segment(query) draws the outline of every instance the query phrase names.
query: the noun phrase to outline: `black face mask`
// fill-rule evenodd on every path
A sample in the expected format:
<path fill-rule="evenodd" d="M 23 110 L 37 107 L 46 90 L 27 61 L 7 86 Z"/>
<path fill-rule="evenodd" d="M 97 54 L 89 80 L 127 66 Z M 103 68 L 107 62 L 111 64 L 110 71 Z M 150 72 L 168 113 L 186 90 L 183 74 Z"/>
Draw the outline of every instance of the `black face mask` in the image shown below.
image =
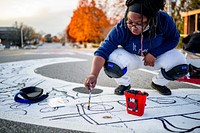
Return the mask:
<path fill-rule="evenodd" d="M 16 102 L 23 103 L 28 103 L 28 104 L 32 103 L 36 103 L 41 101 L 47 98 L 48 97 L 48 93 L 43 95 L 43 89 L 33 86 L 29 87 L 27 87 L 22 89 L 15 95 L 14 99 Z"/>

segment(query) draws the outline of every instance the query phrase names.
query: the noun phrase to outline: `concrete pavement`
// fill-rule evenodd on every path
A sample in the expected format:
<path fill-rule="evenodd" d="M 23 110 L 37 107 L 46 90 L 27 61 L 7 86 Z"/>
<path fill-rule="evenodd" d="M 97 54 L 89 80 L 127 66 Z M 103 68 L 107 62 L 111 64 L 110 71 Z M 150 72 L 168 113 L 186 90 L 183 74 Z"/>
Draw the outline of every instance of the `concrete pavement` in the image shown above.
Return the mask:
<path fill-rule="evenodd" d="M 1 121 L 2 124 L 8 122 L 6 120 L 18 122 L 14 126 L 5 124 L 0 126 L 0 132 L 77 132 L 154 132 L 200 132 L 200 91 L 198 87 L 190 88 L 181 88 L 172 90 L 172 96 L 163 96 L 159 94 L 154 90 L 150 90 L 139 88 L 133 88 L 147 92 L 150 94 L 147 98 L 144 115 L 142 116 L 137 116 L 127 113 L 125 96 L 118 96 L 113 94 L 114 87 L 98 86 L 92 91 L 91 104 L 91 110 L 87 110 L 88 100 L 88 93 L 82 84 L 74 83 L 46 77 L 36 73 L 35 70 L 40 67 L 52 64 L 63 63 L 82 62 L 87 60 L 76 58 L 67 57 L 65 58 L 54 58 L 13 62 L 0 64 L 0 76 L 0 119 L 6 119 Z M 28 86 L 37 86 L 43 88 L 45 92 L 50 92 L 49 97 L 43 101 L 35 104 L 23 104 L 14 102 L 13 97 L 20 89 Z M 49 107 L 49 100 L 60 97 L 64 101 L 65 105 L 61 107 Z"/>

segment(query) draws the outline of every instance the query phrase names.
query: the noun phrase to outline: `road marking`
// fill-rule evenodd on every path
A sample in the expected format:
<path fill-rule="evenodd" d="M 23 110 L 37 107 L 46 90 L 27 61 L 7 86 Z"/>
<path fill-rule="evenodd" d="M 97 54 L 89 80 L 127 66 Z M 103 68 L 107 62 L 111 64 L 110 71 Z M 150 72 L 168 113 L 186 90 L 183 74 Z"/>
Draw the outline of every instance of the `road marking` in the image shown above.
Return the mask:
<path fill-rule="evenodd" d="M 57 50 L 51 51 L 43 51 L 35 50 L 37 51 L 33 51 L 25 53 L 26 54 L 31 55 L 29 54 L 43 55 L 74 55 L 81 54 L 90 56 L 94 56 L 94 52 L 90 51 L 89 52 L 83 51 L 79 51 L 75 50 L 77 51 L 69 50 L 63 50 L 55 51 Z"/>
<path fill-rule="evenodd" d="M 21 53 L 10 54 L 10 53 L 7 55 L 1 55 L 2 57 L 5 56 L 20 56 L 25 54 L 27 52 L 19 52 Z"/>

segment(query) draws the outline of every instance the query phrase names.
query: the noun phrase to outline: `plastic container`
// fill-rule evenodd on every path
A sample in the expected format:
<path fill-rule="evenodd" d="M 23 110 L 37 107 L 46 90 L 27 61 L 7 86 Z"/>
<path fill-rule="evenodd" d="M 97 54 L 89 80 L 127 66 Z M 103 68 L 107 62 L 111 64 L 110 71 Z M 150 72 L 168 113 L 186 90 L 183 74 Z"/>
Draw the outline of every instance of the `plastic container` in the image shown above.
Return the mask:
<path fill-rule="evenodd" d="M 126 99 L 126 104 L 127 112 L 130 114 L 136 115 L 138 116 L 142 116 L 144 113 L 144 111 L 146 103 L 146 98 L 148 95 L 148 93 L 135 90 L 128 90 L 124 92 Z"/>

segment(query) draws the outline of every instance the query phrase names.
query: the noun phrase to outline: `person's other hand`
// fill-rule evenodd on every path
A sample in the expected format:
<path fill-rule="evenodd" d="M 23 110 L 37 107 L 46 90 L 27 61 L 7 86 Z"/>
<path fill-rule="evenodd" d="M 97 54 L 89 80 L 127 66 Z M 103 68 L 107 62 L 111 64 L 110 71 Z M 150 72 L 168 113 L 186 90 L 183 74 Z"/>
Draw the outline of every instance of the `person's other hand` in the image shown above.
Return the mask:
<path fill-rule="evenodd" d="M 156 59 L 152 54 L 148 53 L 144 56 L 143 62 L 144 60 L 144 65 L 147 66 L 152 66 L 153 67 L 156 60 Z"/>
<path fill-rule="evenodd" d="M 90 75 L 87 77 L 86 78 L 84 82 L 85 87 L 89 89 L 90 90 L 92 90 L 96 85 L 97 81 L 97 77 L 94 75 Z"/>

